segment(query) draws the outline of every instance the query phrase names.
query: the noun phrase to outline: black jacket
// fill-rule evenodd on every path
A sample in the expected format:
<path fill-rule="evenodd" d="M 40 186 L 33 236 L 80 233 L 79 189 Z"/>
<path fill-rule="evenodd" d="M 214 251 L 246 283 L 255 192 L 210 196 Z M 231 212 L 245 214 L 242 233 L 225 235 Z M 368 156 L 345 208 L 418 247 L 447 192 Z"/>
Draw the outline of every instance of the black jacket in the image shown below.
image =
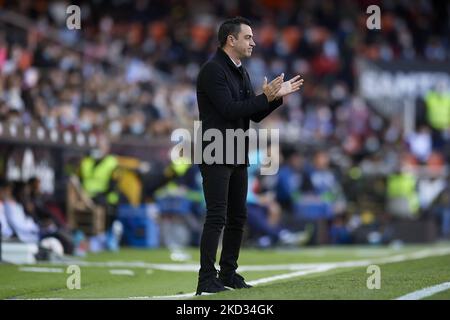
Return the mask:
<path fill-rule="evenodd" d="M 278 99 L 269 103 L 266 96 L 263 94 L 256 96 L 253 90 L 248 73 L 242 65 L 239 69 L 227 54 L 220 48 L 218 48 L 216 54 L 207 62 L 202 67 L 199 73 L 197 81 L 197 95 L 199 111 L 199 117 L 202 124 L 202 136 L 205 131 L 212 128 L 217 129 L 222 133 L 224 149 L 222 163 L 235 165 L 242 164 L 238 162 L 237 155 L 237 146 L 234 142 L 234 158 L 232 162 L 226 161 L 226 155 L 230 150 L 226 148 L 226 129 L 242 129 L 245 133 L 249 128 L 249 120 L 259 122 L 282 104 L 282 99 Z M 245 140 L 245 164 L 249 165 L 248 156 L 248 137 Z M 206 146 L 212 142 L 207 141 L 202 143 L 202 153 Z"/>

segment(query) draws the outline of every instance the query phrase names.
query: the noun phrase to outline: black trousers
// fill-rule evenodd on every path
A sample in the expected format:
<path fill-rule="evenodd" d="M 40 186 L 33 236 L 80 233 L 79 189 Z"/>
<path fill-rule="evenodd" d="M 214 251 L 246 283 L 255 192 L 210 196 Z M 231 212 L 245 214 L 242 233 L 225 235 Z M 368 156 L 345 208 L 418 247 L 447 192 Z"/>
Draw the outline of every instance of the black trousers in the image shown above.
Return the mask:
<path fill-rule="evenodd" d="M 218 274 L 214 266 L 220 237 L 223 227 L 224 229 L 221 257 L 219 262 L 221 275 L 226 276 L 233 274 L 238 267 L 237 263 L 243 236 L 244 228 L 247 217 L 246 202 L 248 181 L 247 166 L 210 165 L 201 164 L 200 169 L 203 180 L 203 189 L 206 202 L 207 212 L 201 239 L 200 248 L 200 262 L 199 281 L 205 280 Z"/>

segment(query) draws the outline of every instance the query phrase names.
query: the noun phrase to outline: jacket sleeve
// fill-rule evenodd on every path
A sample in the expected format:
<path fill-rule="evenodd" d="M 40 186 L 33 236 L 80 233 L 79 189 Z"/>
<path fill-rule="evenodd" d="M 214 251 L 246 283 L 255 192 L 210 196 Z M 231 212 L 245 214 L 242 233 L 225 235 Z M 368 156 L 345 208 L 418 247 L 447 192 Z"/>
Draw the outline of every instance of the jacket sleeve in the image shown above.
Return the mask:
<path fill-rule="evenodd" d="M 271 113 L 280 106 L 281 106 L 283 102 L 283 98 L 281 96 L 281 98 L 274 100 L 269 103 L 269 110 L 264 111 L 254 114 L 249 118 L 253 121 L 258 123 L 268 116 Z M 251 92 L 251 96 L 254 98 L 255 94 L 252 88 L 250 88 Z M 250 78 L 247 72 L 246 71 L 246 76 L 248 77 L 248 81 L 250 84 Z"/>
<path fill-rule="evenodd" d="M 203 70 L 200 72 L 198 82 L 198 90 L 205 93 L 213 105 L 223 118 L 231 121 L 241 118 L 250 118 L 255 114 L 263 112 L 268 112 L 271 108 L 266 96 L 262 94 L 243 101 L 234 101 L 226 79 L 224 70 L 217 64 L 212 61 L 204 66 Z"/>
<path fill-rule="evenodd" d="M 281 106 L 283 102 L 283 98 L 279 98 L 269 103 L 270 109 L 266 111 L 259 112 L 251 116 L 250 119 L 255 122 L 259 122 L 261 121 L 276 109 L 280 106 Z"/>

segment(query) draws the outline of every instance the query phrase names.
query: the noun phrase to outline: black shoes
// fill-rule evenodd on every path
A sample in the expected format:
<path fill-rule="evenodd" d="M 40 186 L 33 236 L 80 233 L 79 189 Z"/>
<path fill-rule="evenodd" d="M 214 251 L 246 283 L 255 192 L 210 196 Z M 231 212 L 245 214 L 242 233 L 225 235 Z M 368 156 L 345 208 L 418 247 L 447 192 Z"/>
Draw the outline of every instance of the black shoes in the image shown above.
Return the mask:
<path fill-rule="evenodd" d="M 203 293 L 215 293 L 230 290 L 226 288 L 225 288 L 222 282 L 216 277 L 212 277 L 212 278 L 199 282 L 196 293 L 196 295 L 200 295 Z"/>
<path fill-rule="evenodd" d="M 248 284 L 244 281 L 244 278 L 240 275 L 236 273 L 234 273 L 230 276 L 226 276 L 219 275 L 219 278 L 225 287 L 236 289 L 251 288 L 252 286 Z"/>
<path fill-rule="evenodd" d="M 210 278 L 206 280 L 199 282 L 196 293 L 196 295 L 200 295 L 203 293 L 215 293 L 225 291 L 232 289 L 236 289 L 251 288 L 252 286 L 246 283 L 243 277 L 236 273 L 231 274 L 233 275 L 228 276 L 224 276 L 219 274 L 219 278 L 215 277 Z"/>

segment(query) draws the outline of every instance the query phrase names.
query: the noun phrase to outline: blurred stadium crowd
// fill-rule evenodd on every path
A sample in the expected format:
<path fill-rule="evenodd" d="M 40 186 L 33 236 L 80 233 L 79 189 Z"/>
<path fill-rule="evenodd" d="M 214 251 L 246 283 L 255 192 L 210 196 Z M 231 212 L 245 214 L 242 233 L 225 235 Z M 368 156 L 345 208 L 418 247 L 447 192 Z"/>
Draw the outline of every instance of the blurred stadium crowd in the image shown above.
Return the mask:
<path fill-rule="evenodd" d="M 376 61 L 422 60 L 450 63 L 449 23 L 450 7 L 445 1 L 296 1 L 290 0 L 206 1 L 99 0 L 66 2 L 62 1 L 0 1 L 0 9 L 10 14 L 2 14 L 0 35 L 0 118 L 2 123 L 37 124 L 52 129 L 109 134 L 113 143 L 127 137 L 152 140 L 170 137 L 172 130 L 182 127 L 191 128 L 198 116 L 195 83 L 198 70 L 217 48 L 217 28 L 223 18 L 241 15 L 253 21 L 256 49 L 249 61 L 244 61 L 258 93 L 265 77 L 272 78 L 284 71 L 288 79 L 299 73 L 306 81 L 300 93 L 286 99 L 285 105 L 260 125 L 266 128 L 281 128 L 282 154 L 281 172 L 272 177 L 251 176 L 249 199 L 249 226 L 259 246 L 268 246 L 281 241 L 293 243 L 295 231 L 312 229 L 318 243 L 323 227 L 318 223 L 302 223 L 320 218 L 325 219 L 325 243 L 349 243 L 363 241 L 353 232 L 363 225 L 368 225 L 373 243 L 393 240 L 388 231 L 393 211 L 404 217 L 432 217 L 439 222 L 440 236 L 448 237 L 450 233 L 449 181 L 447 177 L 447 166 L 450 160 L 450 87 L 437 86 L 430 95 L 416 100 L 416 129 L 405 136 L 401 114 L 385 118 L 358 94 L 355 61 L 360 58 Z M 75 3 L 81 7 L 81 30 L 68 30 L 66 26 L 66 7 Z M 373 4 L 381 6 L 381 30 L 368 30 L 366 7 Z M 298 228 L 289 234 L 284 226 L 298 220 Z M 437 100 L 440 105 L 437 117 L 432 105 Z"/>

